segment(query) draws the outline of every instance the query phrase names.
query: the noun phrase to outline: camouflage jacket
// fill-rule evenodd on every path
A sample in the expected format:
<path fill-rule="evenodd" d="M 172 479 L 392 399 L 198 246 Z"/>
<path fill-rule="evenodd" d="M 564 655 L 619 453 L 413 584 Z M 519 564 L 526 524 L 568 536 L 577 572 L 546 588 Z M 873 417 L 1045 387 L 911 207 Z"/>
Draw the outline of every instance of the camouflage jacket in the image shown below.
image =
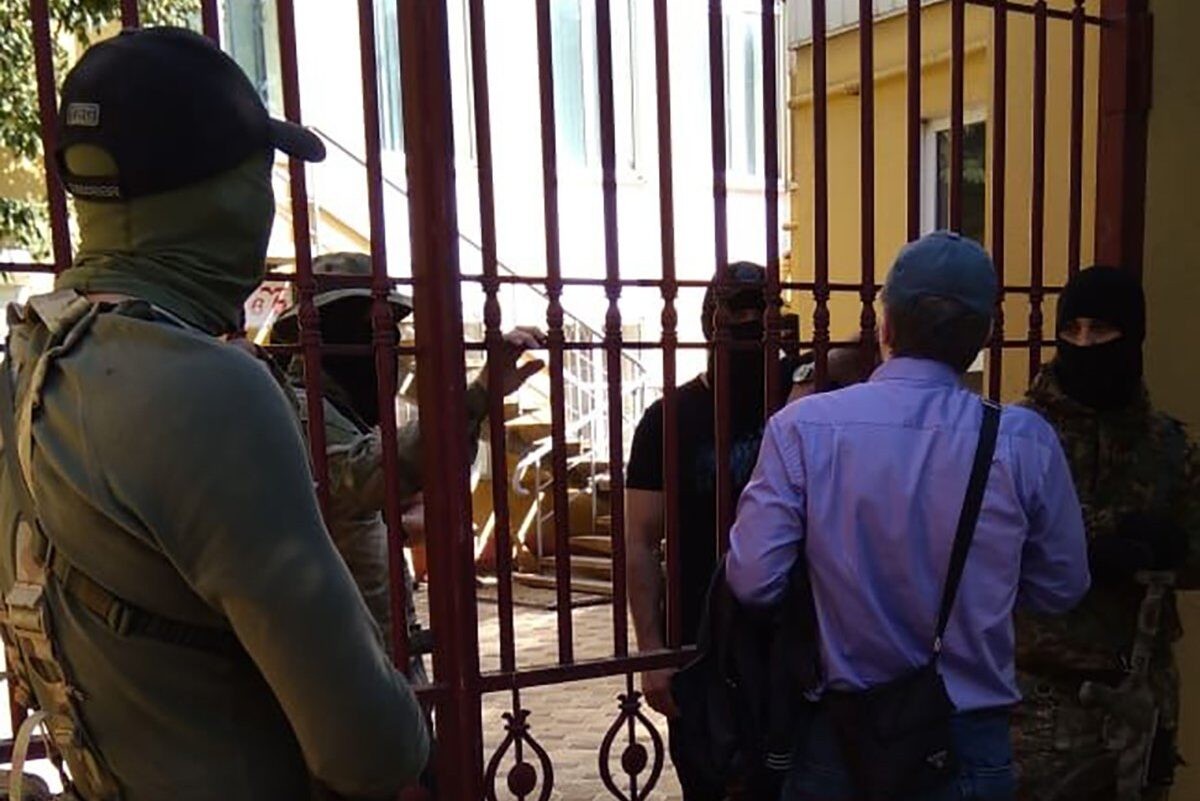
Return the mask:
<path fill-rule="evenodd" d="M 1031 387 L 1023 403 L 1042 414 L 1059 434 L 1075 480 L 1089 539 L 1114 534 L 1125 515 L 1142 511 L 1162 515 L 1180 524 L 1191 542 L 1189 563 L 1179 566 L 1179 586 L 1195 586 L 1200 543 L 1200 452 L 1177 420 L 1154 410 L 1144 389 L 1136 402 L 1121 410 L 1099 413 L 1073 401 L 1062 392 L 1050 368 L 1045 368 Z M 1134 639 L 1137 613 L 1144 588 L 1131 582 L 1127 587 L 1096 584 L 1074 612 L 1055 618 L 1025 614 L 1017 615 L 1017 665 L 1023 670 L 1036 673 L 1058 670 L 1118 670 Z M 1177 617 L 1168 613 L 1162 639 L 1164 646 L 1181 635 Z"/>
<path fill-rule="evenodd" d="M 383 447 L 380 428 L 368 426 L 355 415 L 345 394 L 329 376 L 321 378 L 325 398 L 323 407 L 330 502 L 327 523 L 336 548 L 345 561 L 381 634 L 388 651 L 392 652 L 392 623 L 387 528 L 381 512 L 387 487 L 383 467 Z M 409 499 L 422 489 L 420 428 L 415 421 L 397 430 L 398 474 L 398 493 L 403 501 Z M 468 427 L 472 451 L 477 445 L 480 427 L 487 410 L 487 391 L 476 385 L 467 391 Z M 300 418 L 307 431 L 307 397 L 300 371 L 293 369 L 289 375 Z M 414 582 L 407 562 L 404 566 L 407 618 L 410 629 L 418 624 L 412 595 Z"/>

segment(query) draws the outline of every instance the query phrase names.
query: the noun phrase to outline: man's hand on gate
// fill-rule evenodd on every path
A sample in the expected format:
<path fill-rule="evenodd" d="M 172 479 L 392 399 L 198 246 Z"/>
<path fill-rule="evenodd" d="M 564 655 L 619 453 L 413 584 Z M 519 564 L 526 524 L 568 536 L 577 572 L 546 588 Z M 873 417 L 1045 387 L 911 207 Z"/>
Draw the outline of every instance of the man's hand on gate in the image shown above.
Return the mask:
<path fill-rule="evenodd" d="M 670 719 L 678 718 L 680 714 L 671 692 L 671 679 L 676 671 L 671 668 L 658 669 L 641 673 L 641 684 L 643 696 L 650 707 Z"/>
<path fill-rule="evenodd" d="M 498 365 L 486 364 L 475 381 L 487 389 L 494 380 L 504 396 L 510 394 L 518 389 L 531 377 L 545 367 L 545 362 L 540 359 L 533 359 L 519 364 L 518 360 L 525 351 L 539 349 L 545 346 L 546 335 L 540 330 L 532 327 L 518 327 L 504 335 L 503 352 Z"/>

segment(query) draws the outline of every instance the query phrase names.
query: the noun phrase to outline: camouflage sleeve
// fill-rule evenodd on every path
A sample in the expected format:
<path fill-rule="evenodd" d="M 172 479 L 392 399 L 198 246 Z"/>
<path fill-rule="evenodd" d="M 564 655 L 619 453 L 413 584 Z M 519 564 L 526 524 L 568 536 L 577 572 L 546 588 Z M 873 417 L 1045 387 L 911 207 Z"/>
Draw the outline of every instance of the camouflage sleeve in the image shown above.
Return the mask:
<path fill-rule="evenodd" d="M 1118 522 L 1117 509 L 1110 505 L 1081 504 L 1086 532 L 1089 542 L 1093 541 L 1097 538 L 1115 535 L 1118 529 Z"/>
<path fill-rule="evenodd" d="M 1182 589 L 1200 589 L 1200 449 L 1194 441 L 1188 441 L 1184 466 L 1184 479 L 1180 485 L 1179 496 L 1176 501 L 1180 520 L 1187 538 L 1189 549 L 1187 561 L 1178 574 L 1177 584 Z"/>
<path fill-rule="evenodd" d="M 383 446 L 380 429 L 375 429 L 345 444 L 332 446 L 328 449 L 331 489 L 341 501 L 352 508 L 367 509 L 383 509 L 388 484 L 383 469 Z M 398 492 L 404 501 L 422 490 L 421 459 L 422 448 L 419 421 L 413 421 L 397 430 L 398 474 Z M 466 398 L 470 455 L 472 460 L 477 450 L 481 427 L 488 411 L 487 390 L 476 383 L 467 389 Z"/>

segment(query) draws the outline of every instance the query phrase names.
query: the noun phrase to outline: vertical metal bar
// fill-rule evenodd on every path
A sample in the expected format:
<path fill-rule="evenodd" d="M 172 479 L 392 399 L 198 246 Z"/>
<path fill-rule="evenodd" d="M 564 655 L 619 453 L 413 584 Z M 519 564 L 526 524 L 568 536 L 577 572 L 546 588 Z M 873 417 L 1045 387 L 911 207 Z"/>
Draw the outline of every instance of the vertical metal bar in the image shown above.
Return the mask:
<path fill-rule="evenodd" d="M 862 308 L 860 321 L 862 346 L 867 349 L 876 338 L 874 302 L 876 292 L 875 283 L 875 160 L 874 77 L 874 25 L 872 0 L 860 0 L 860 69 L 861 161 L 860 165 L 861 247 L 862 268 L 861 289 Z"/>
<path fill-rule="evenodd" d="M 383 468 L 386 490 L 384 496 L 384 516 L 388 537 L 391 614 L 395 664 L 406 671 L 409 664 L 409 646 L 404 553 L 395 408 L 398 332 L 388 298 L 392 289 L 387 272 L 387 250 L 382 171 L 374 5 L 372 0 L 358 0 L 359 39 L 370 243 L 372 304 L 371 319 Z"/>
<path fill-rule="evenodd" d="M 68 223 L 68 213 L 64 188 L 59 180 L 55 163 L 55 155 L 57 148 L 57 105 L 52 36 L 48 0 L 31 0 L 30 7 L 41 138 L 43 151 L 43 166 L 50 217 L 53 256 L 56 270 L 62 271 L 71 265 L 71 246 Z"/>
<path fill-rule="evenodd" d="M 681 563 L 679 535 L 678 440 L 677 418 L 678 406 L 676 393 L 677 313 L 675 306 L 678 290 L 676 281 L 671 98 L 668 0 L 654 0 L 655 38 L 655 68 L 657 115 L 660 240 L 662 267 L 662 293 L 663 301 L 662 324 L 664 390 L 663 403 L 664 530 L 667 583 L 666 601 L 667 646 L 675 649 L 682 644 L 681 579 Z"/>
<path fill-rule="evenodd" d="M 922 124 L 921 101 L 922 29 L 922 11 L 921 0 L 907 0 L 907 97 L 908 101 L 907 132 L 908 159 L 907 208 L 908 240 L 912 241 L 918 238 L 921 232 L 921 144 Z"/>
<path fill-rule="evenodd" d="M 961 231 L 963 220 L 964 124 L 965 39 L 965 0 L 951 0 L 951 100 L 950 165 L 949 188 L 950 192 L 949 227 L 955 231 Z"/>
<path fill-rule="evenodd" d="M 205 35 L 214 41 L 220 42 L 220 35 L 219 14 L 217 0 L 201 0 L 201 9 L 202 31 Z"/>
<path fill-rule="evenodd" d="M 709 0 L 709 61 L 710 71 L 715 260 L 716 264 L 715 291 L 723 293 L 728 280 L 727 183 L 727 147 L 723 11 L 721 0 Z M 719 553 L 726 552 L 733 511 L 730 452 L 731 446 L 730 416 L 732 399 L 728 379 L 731 355 L 727 316 L 724 303 L 718 303 L 714 319 L 715 375 L 711 376 L 715 398 L 716 498 L 717 544 Z"/>
<path fill-rule="evenodd" d="M 296 269 L 296 284 L 299 306 L 299 340 L 302 348 L 308 422 L 307 430 L 317 494 L 323 513 L 327 515 L 329 508 L 328 472 L 322 386 L 320 316 L 313 300 L 316 288 L 311 261 L 310 224 L 305 163 L 298 158 L 289 158 L 289 170 Z M 276 0 L 285 116 L 291 122 L 300 123 L 301 119 L 294 9 L 293 0 Z"/>
<path fill-rule="evenodd" d="M 491 139 L 489 85 L 484 0 L 470 0 L 470 37 L 476 141 L 476 158 L 478 175 L 482 268 L 483 272 L 485 340 L 489 362 L 499 363 L 503 356 L 502 316 L 499 298 L 500 284 L 498 275 L 493 160 Z M 500 392 L 491 392 L 489 398 L 489 420 L 498 587 L 498 612 L 500 635 L 500 664 L 503 671 L 516 670 L 512 586 L 512 539 L 509 500 L 509 484 L 503 397 Z"/>
<path fill-rule="evenodd" d="M 1152 48 L 1152 30 L 1146 0 L 1101 0 L 1101 11 L 1105 22 L 1100 29 L 1099 127 L 1097 147 L 1097 183 L 1095 257 L 1098 262 L 1123 266 L 1140 275 L 1142 270 L 1145 216 L 1147 144 Z"/>
<path fill-rule="evenodd" d="M 1047 0 L 1037 0 L 1035 7 L 1033 114 L 1033 174 L 1030 207 L 1031 241 L 1031 279 L 1029 332 L 1030 380 L 1040 371 L 1043 330 L 1044 267 L 1046 107 L 1047 77 Z"/>
<path fill-rule="evenodd" d="M 764 353 L 765 399 L 764 412 L 767 417 L 781 406 L 783 401 L 781 375 L 779 367 L 781 290 L 780 285 L 779 220 L 779 144 L 777 48 L 775 0 L 762 0 L 761 13 L 763 109 L 763 125 L 766 276 L 764 329 L 766 333 Z"/>
<path fill-rule="evenodd" d="M 814 314 L 815 386 L 823 390 L 826 386 L 828 370 L 828 350 L 830 338 L 829 285 L 829 192 L 828 169 L 828 136 L 827 25 L 826 0 L 812 0 L 813 26 L 812 63 L 813 99 L 814 195 L 813 232 L 814 254 Z"/>
<path fill-rule="evenodd" d="M 622 321 L 619 303 L 621 295 L 617 201 L 611 7 L 610 0 L 595 0 L 603 206 L 603 220 L 606 268 L 605 290 L 608 301 L 604 345 L 607 371 L 611 516 L 614 654 L 619 657 L 628 655 L 625 518 L 624 514 L 622 382 Z"/>
<path fill-rule="evenodd" d="M 138 0 L 120 0 L 122 26 L 125 28 L 134 28 L 139 27 L 140 23 Z"/>
<path fill-rule="evenodd" d="M 991 177 L 992 187 L 991 228 L 990 234 L 992 256 L 997 275 L 999 289 L 989 356 L 989 396 L 999 401 L 1002 389 L 1005 321 L 1004 317 L 1006 234 L 1007 107 L 1007 66 L 1008 60 L 1007 9 L 1000 3 L 993 8 L 993 82 L 992 139 L 993 145 Z"/>
<path fill-rule="evenodd" d="M 48 0 L 31 0 L 30 12 L 39 108 L 40 129 L 43 152 L 43 166 L 50 216 L 53 252 L 56 271 L 70 267 L 71 256 L 65 195 L 54 165 L 57 146 L 57 117 L 52 36 Z M 15 701 L 10 680 L 8 688 L 8 707 L 12 731 L 16 733 L 27 716 L 27 709 Z"/>
<path fill-rule="evenodd" d="M 571 612 L 571 588 L 568 499 L 566 476 L 564 361 L 565 339 L 563 327 L 564 315 L 561 299 L 563 288 L 558 211 L 557 156 L 550 0 L 537 0 L 537 23 L 539 79 L 541 98 L 541 126 L 544 208 L 547 273 L 546 291 L 549 301 L 547 313 L 551 393 L 551 420 L 555 540 L 555 571 L 556 575 L 559 659 L 563 663 L 573 662 L 573 624 Z"/>
<path fill-rule="evenodd" d="M 423 452 L 426 523 L 438 535 L 427 540 L 431 566 L 431 623 L 439 635 L 435 643 L 435 675 L 447 687 L 437 714 L 439 791 L 447 798 L 482 798 L 482 730 L 479 683 L 479 659 L 475 592 L 474 546 L 469 481 L 470 460 L 463 428 L 466 419 L 463 339 L 447 12 L 446 4 L 415 0 L 398 0 L 402 83 L 409 196 L 409 217 L 419 375 L 418 398 L 421 407 L 438 413 L 420 415 L 422 441 L 437 445 Z"/>
<path fill-rule="evenodd" d="M 1068 237 L 1068 272 L 1072 277 L 1081 267 L 1083 156 L 1084 137 L 1083 132 L 1085 78 L 1085 38 L 1086 14 L 1084 0 L 1075 0 L 1072 18 L 1072 55 L 1070 161 L 1070 187 Z"/>

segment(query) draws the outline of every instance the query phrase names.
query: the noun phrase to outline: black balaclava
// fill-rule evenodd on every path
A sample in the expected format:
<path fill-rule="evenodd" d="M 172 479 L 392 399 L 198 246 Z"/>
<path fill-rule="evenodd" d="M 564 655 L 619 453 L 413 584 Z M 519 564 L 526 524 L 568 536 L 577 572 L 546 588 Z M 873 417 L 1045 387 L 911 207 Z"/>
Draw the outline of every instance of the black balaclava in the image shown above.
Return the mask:
<path fill-rule="evenodd" d="M 1058 342 L 1054 371 L 1059 384 L 1067 395 L 1081 404 L 1100 411 L 1116 409 L 1129 404 L 1136 398 L 1142 385 L 1143 367 L 1142 347 L 1146 334 L 1145 302 L 1142 287 L 1136 277 L 1127 271 L 1111 267 L 1097 266 L 1081 271 L 1070 280 L 1059 301 L 1057 322 Z M 1122 337 L 1107 343 L 1089 346 L 1077 346 L 1062 340 L 1062 332 L 1071 321 L 1082 317 L 1105 321 L 1121 331 Z"/>
<path fill-rule="evenodd" d="M 380 414 L 374 353 L 365 350 L 362 354 L 324 353 L 321 360 L 323 370 L 345 393 L 354 413 L 370 428 L 379 424 Z M 322 341 L 329 345 L 369 346 L 372 342 L 371 299 L 366 297 L 349 297 L 330 304 L 323 309 L 320 317 Z"/>
<path fill-rule="evenodd" d="M 719 304 L 729 312 L 752 309 L 759 313 L 755 320 L 728 325 L 727 330 L 731 339 L 740 345 L 729 349 L 729 371 L 728 382 L 732 407 L 732 420 L 736 429 L 752 428 L 761 424 L 764 412 L 764 363 L 761 347 L 764 337 L 763 311 L 765 307 L 763 293 L 765 270 L 760 266 L 745 261 L 729 265 L 729 274 L 725 287 L 709 287 L 704 297 L 702 326 L 706 340 L 711 343 L 715 339 L 714 316 Z M 715 349 L 708 354 L 708 376 L 711 386 L 715 386 Z M 749 343 L 759 344 L 755 348 L 744 347 Z"/>

